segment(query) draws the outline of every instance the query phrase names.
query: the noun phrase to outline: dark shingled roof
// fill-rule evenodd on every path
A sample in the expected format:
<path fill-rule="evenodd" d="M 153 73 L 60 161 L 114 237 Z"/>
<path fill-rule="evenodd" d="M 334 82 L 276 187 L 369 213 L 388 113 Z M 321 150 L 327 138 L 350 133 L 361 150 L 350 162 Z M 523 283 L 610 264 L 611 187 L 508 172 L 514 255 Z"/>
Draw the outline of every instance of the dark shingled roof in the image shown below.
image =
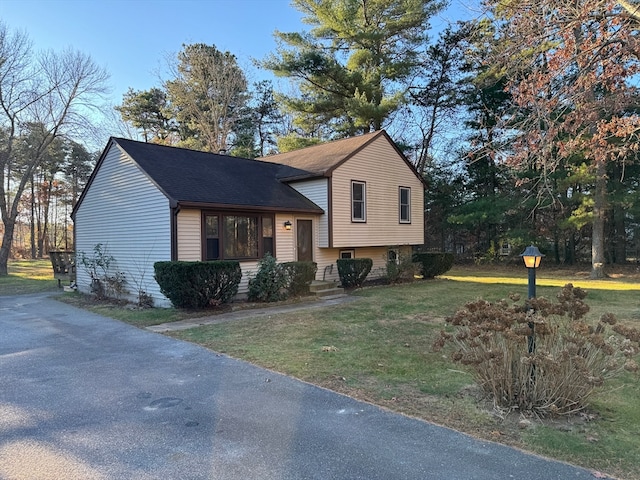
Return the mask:
<path fill-rule="evenodd" d="M 323 213 L 322 209 L 291 187 L 277 179 L 280 178 L 308 176 L 309 173 L 289 166 L 260 161 L 135 141 L 119 138 L 112 138 L 140 167 L 153 182 L 172 200 L 179 203 L 208 204 L 263 208 L 277 210 L 314 212 Z"/>

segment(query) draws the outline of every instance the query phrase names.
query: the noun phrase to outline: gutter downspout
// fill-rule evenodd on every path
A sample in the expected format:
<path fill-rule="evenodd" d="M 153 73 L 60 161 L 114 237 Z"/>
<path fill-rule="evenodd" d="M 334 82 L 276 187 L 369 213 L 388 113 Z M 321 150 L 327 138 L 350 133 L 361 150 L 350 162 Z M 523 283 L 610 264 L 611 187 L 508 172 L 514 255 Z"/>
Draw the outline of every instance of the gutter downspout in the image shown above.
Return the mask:
<path fill-rule="evenodd" d="M 170 225 L 171 261 L 178 261 L 178 247 L 177 216 L 181 210 L 180 205 L 176 203 L 175 206 L 170 206 Z"/>

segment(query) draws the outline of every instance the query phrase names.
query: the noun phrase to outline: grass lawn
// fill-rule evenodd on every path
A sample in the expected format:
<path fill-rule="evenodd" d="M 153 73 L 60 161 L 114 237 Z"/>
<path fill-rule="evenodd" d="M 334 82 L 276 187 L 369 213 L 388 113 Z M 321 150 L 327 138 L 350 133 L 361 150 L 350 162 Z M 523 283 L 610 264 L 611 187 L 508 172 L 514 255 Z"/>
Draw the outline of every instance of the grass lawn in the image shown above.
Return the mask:
<path fill-rule="evenodd" d="M 402 285 L 366 288 L 353 293 L 360 299 L 350 304 L 277 316 L 255 318 L 197 328 L 171 334 L 176 337 L 203 345 L 209 348 L 396 411 L 454 428 L 472 435 L 511 445 L 627 479 L 640 479 L 640 388 L 637 375 L 627 375 L 606 385 L 594 400 L 592 409 L 578 416 L 543 421 L 523 415 L 495 410 L 492 403 L 483 398 L 474 386 L 472 376 L 458 365 L 450 362 L 447 356 L 432 350 L 433 339 L 443 326 L 443 319 L 467 301 L 481 297 L 490 300 L 499 300 L 514 291 L 526 296 L 526 270 L 457 269 L 444 278 Z M 537 295 L 552 298 L 559 290 L 559 286 L 571 282 L 588 290 L 587 302 L 592 308 L 587 318 L 596 319 L 602 312 L 614 312 L 621 321 L 634 324 L 640 323 L 640 280 L 636 284 L 628 275 L 617 279 L 594 282 L 575 272 L 549 272 L 539 275 Z M 522 429 L 519 423 L 525 417 L 532 426 Z"/>
<path fill-rule="evenodd" d="M 640 385 L 637 374 L 628 374 L 605 385 L 595 398 L 589 410 L 573 417 L 545 420 L 497 410 L 475 387 L 472 376 L 459 365 L 451 363 L 447 355 L 432 351 L 432 341 L 444 325 L 444 319 L 467 301 L 479 298 L 498 300 L 513 292 L 527 296 L 525 268 L 456 267 L 442 278 L 401 285 L 364 288 L 353 293 L 357 301 L 343 305 L 274 316 L 263 316 L 171 333 L 175 337 L 200 344 L 212 349 L 402 413 L 431 421 L 483 438 L 511 445 L 625 479 L 640 480 Z M 640 322 L 640 274 L 631 268 L 598 282 L 588 280 L 588 271 L 548 269 L 539 269 L 537 295 L 552 298 L 568 281 L 588 290 L 587 302 L 591 308 L 588 318 L 595 319 L 605 312 L 614 312 L 620 321 L 637 326 Z M 140 326 L 187 318 L 192 314 L 171 309 L 135 310 L 118 306 L 93 306 L 94 311 Z M 71 295 L 66 299 L 84 306 L 80 296 Z M 523 429 L 519 423 L 524 417 L 532 423 Z"/>
<path fill-rule="evenodd" d="M 54 279 L 52 266 L 50 260 L 45 259 L 39 260 L 13 260 L 8 263 L 8 276 L 0 276 L 0 295 L 11 295 L 35 293 L 51 291 L 57 291 L 57 280 Z"/>

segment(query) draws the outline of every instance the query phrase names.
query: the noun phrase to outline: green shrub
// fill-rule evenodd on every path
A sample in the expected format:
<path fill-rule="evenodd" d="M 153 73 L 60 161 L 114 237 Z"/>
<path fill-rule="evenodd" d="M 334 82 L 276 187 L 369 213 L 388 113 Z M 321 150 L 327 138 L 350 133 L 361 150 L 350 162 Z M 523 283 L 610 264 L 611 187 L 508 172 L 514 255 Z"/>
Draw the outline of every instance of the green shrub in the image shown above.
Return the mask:
<path fill-rule="evenodd" d="M 276 259 L 268 254 L 258 263 L 258 271 L 255 277 L 251 278 L 249 282 L 248 300 L 253 301 L 272 302 L 282 300 L 286 298 L 288 281 L 286 272 L 282 265 L 277 264 Z"/>
<path fill-rule="evenodd" d="M 288 294 L 292 296 L 299 296 L 309 294 L 309 286 L 314 279 L 317 271 L 317 263 L 308 261 L 304 262 L 296 261 L 298 262 L 287 262 L 282 264 L 288 281 Z"/>
<path fill-rule="evenodd" d="M 432 253 L 425 252 L 421 253 L 415 253 L 413 256 L 413 262 L 420 264 L 420 274 L 425 278 L 432 278 L 445 273 L 450 270 L 453 264 L 454 257 L 452 253 Z"/>
<path fill-rule="evenodd" d="M 196 309 L 214 306 L 230 301 L 237 293 L 242 274 L 239 262 L 235 261 L 220 261 L 192 262 L 176 261 L 174 262 L 158 262 L 154 263 L 155 278 L 160 287 L 162 293 L 169 298 L 174 306 L 180 308 L 192 308 Z"/>
<path fill-rule="evenodd" d="M 362 285 L 370 271 L 373 265 L 372 259 L 368 258 L 357 258 L 353 259 L 338 259 L 337 262 L 338 273 L 343 287 L 348 288 L 358 287 Z"/>
<path fill-rule="evenodd" d="M 504 408 L 535 412 L 539 415 L 552 415 L 571 414 L 585 408 L 590 396 L 605 380 L 621 373 L 623 369 L 637 371 L 638 367 L 634 359 L 640 350 L 640 330 L 618 325 L 612 314 L 604 314 L 595 327 L 582 320 L 589 308 L 583 301 L 586 295 L 585 291 L 568 284 L 561 291 L 555 303 L 542 298 L 532 299 L 524 306 L 516 304 L 517 296 L 512 296 L 512 305 L 505 300 L 495 303 L 479 300 L 470 303 L 445 320 L 455 329 L 453 333 L 443 331 L 435 344 L 436 350 L 453 343 L 452 359 L 471 368 L 480 387 L 493 398 L 496 405 Z"/>

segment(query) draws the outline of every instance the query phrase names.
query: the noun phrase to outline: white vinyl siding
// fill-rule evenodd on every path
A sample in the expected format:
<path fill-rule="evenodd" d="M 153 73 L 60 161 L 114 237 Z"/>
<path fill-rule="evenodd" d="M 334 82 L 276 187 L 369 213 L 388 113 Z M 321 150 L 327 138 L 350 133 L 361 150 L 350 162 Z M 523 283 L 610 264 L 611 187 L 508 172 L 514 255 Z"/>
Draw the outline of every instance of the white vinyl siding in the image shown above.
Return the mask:
<path fill-rule="evenodd" d="M 180 210 L 177 216 L 177 247 L 178 255 L 177 259 L 180 261 L 200 261 L 202 253 L 201 243 L 202 239 L 201 232 L 201 211 L 194 209 L 189 209 L 185 210 Z"/>
<path fill-rule="evenodd" d="M 90 292 L 90 277 L 80 263 L 82 252 L 88 257 L 92 256 L 94 247 L 101 243 L 107 254 L 115 259 L 110 272 L 124 272 L 129 300 L 137 301 L 138 288 L 153 296 L 156 306 L 169 306 L 169 302 L 161 293 L 155 280 L 153 266 L 156 261 L 167 261 L 171 259 L 170 223 L 171 213 L 168 200 L 156 187 L 116 145 L 112 145 L 105 157 L 75 215 L 76 249 L 78 257 L 77 280 L 78 288 L 84 292 Z"/>
<path fill-rule="evenodd" d="M 351 157 L 333 171 L 331 180 L 332 204 L 332 247 L 337 248 L 402 245 L 419 245 L 424 243 L 424 187 L 413 171 L 388 141 L 381 136 Z M 352 222 L 351 205 L 351 185 L 354 180 L 366 182 L 366 223 Z M 398 223 L 398 190 L 400 186 L 407 187 L 411 189 L 410 210 L 411 223 Z"/>
<path fill-rule="evenodd" d="M 289 185 L 313 202 L 319 207 L 323 209 L 325 213 L 319 217 L 317 245 L 319 247 L 329 247 L 329 208 L 328 189 L 329 181 L 326 177 L 303 182 L 292 183 Z"/>

